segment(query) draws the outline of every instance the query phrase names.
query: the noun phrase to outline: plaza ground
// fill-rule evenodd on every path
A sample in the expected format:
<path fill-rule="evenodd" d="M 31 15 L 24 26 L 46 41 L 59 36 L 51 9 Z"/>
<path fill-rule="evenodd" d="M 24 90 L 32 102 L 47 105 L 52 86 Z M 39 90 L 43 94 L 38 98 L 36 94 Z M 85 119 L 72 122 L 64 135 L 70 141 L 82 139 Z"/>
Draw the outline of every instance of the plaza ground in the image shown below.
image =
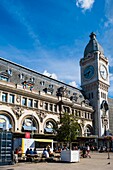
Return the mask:
<path fill-rule="evenodd" d="M 113 170 L 113 153 L 110 153 L 110 159 L 106 159 L 108 158 L 108 153 L 102 153 L 94 152 L 92 153 L 91 151 L 91 158 L 81 158 L 79 163 L 71 163 L 55 162 L 47 162 L 31 163 L 28 162 L 18 163 L 14 165 L 0 166 L 0 170 L 61 170 L 93 170 Z"/>

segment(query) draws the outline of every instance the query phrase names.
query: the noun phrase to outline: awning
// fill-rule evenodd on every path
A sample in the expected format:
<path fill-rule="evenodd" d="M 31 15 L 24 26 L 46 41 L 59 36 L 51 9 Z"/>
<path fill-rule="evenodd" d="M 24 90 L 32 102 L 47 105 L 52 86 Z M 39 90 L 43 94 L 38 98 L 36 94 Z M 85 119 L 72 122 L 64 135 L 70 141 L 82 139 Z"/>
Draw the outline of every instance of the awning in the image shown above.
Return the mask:
<path fill-rule="evenodd" d="M 0 123 L 0 128 L 4 130 L 6 130 L 6 123 Z M 11 123 L 10 125 L 9 123 L 8 126 L 7 130 L 11 129 L 12 127 Z"/>
<path fill-rule="evenodd" d="M 51 128 L 44 128 L 45 133 L 53 133 L 55 131 Z"/>
<path fill-rule="evenodd" d="M 32 126 L 28 126 L 24 125 L 23 128 L 24 130 L 33 131 L 37 130 L 36 127 Z"/>
<path fill-rule="evenodd" d="M 53 142 L 53 140 L 51 139 L 34 139 L 34 141 L 43 142 Z"/>

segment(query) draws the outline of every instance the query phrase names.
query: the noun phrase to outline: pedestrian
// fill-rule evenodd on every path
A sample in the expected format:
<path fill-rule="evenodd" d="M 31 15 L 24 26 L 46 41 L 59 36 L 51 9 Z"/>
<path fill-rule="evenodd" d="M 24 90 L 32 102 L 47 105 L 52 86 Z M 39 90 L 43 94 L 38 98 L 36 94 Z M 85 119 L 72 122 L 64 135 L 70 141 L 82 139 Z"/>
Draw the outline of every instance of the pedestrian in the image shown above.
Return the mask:
<path fill-rule="evenodd" d="M 30 151 L 28 147 L 26 151 L 26 156 L 30 154 Z"/>
<path fill-rule="evenodd" d="M 90 147 L 91 146 L 87 145 L 87 155 L 86 153 L 87 157 L 91 158 L 90 153 Z"/>
<path fill-rule="evenodd" d="M 31 147 L 29 152 L 31 156 L 33 153 L 33 151 Z"/>
<path fill-rule="evenodd" d="M 34 148 L 33 153 L 33 154 L 37 154 L 37 152 L 36 148 Z"/>
<path fill-rule="evenodd" d="M 82 154 L 83 158 L 86 158 L 86 146 L 83 146 L 82 149 Z"/>
<path fill-rule="evenodd" d="M 42 155 L 42 157 L 49 158 L 49 154 L 46 148 L 44 148 Z"/>

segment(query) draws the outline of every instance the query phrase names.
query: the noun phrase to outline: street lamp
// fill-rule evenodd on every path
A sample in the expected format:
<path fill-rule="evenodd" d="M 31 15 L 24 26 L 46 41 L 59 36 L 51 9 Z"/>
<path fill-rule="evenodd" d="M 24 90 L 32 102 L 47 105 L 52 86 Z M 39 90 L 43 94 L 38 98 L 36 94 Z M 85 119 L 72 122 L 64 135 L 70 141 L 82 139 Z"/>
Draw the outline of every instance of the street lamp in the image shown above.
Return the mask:
<path fill-rule="evenodd" d="M 62 98 L 57 104 L 59 107 L 60 119 L 60 123 L 62 123 L 61 118 L 62 120 L 62 105 L 65 103 L 62 102 Z"/>
<path fill-rule="evenodd" d="M 102 123 L 104 127 L 104 136 L 106 140 L 107 138 L 107 147 L 108 155 L 108 159 L 110 159 L 109 148 L 110 147 L 109 144 L 109 136 L 107 136 L 106 132 L 106 128 L 108 125 L 108 119 L 107 114 L 106 114 L 109 109 L 108 104 L 106 100 L 103 100 L 101 106 L 101 108 L 99 109 L 101 109 L 103 113 L 101 119 L 102 117 Z"/>
<path fill-rule="evenodd" d="M 108 157 L 107 159 L 110 159 L 110 155 L 109 151 L 110 147 L 109 141 L 111 137 L 109 136 L 107 136 L 106 132 L 106 128 L 108 124 L 108 120 L 106 116 L 104 116 L 100 117 L 102 118 L 102 122 L 104 126 L 104 137 L 107 141 L 107 145 Z"/>
<path fill-rule="evenodd" d="M 32 114 L 31 119 L 31 137 L 32 139 L 34 134 L 33 127 L 33 122 L 34 118 Z"/>
<path fill-rule="evenodd" d="M 110 159 L 110 151 L 109 153 L 110 149 L 110 144 L 111 136 L 107 136 L 105 137 L 107 141 L 108 153 L 108 158 L 106 159 Z"/>

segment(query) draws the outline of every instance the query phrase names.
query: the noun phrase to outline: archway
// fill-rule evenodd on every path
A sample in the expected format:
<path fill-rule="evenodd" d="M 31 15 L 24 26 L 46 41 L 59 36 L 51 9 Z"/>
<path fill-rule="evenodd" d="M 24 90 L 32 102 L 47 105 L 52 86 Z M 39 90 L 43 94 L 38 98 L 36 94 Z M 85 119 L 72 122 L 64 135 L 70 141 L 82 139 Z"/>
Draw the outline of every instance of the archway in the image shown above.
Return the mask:
<path fill-rule="evenodd" d="M 44 133 L 47 134 L 55 134 L 56 132 L 56 130 L 55 130 L 58 125 L 57 124 L 55 121 L 56 120 L 50 119 L 46 120 L 46 121 L 44 125 Z"/>
<path fill-rule="evenodd" d="M 85 137 L 92 135 L 92 133 L 93 129 L 91 125 L 88 125 L 85 127 L 84 134 Z"/>
<path fill-rule="evenodd" d="M 82 135 L 82 129 L 79 123 L 78 122 L 78 127 L 76 131 L 77 135 L 77 137 L 83 136 Z"/>
<path fill-rule="evenodd" d="M 21 129 L 22 132 L 30 132 L 34 134 L 35 133 L 39 133 L 39 124 L 36 118 L 32 115 L 28 115 L 23 118 L 21 126 L 22 126 Z"/>
<path fill-rule="evenodd" d="M 14 119 L 13 118 L 10 114 L 11 113 L 8 113 L 4 111 L 0 111 L 0 130 L 3 131 L 14 131 L 15 127 Z"/>

